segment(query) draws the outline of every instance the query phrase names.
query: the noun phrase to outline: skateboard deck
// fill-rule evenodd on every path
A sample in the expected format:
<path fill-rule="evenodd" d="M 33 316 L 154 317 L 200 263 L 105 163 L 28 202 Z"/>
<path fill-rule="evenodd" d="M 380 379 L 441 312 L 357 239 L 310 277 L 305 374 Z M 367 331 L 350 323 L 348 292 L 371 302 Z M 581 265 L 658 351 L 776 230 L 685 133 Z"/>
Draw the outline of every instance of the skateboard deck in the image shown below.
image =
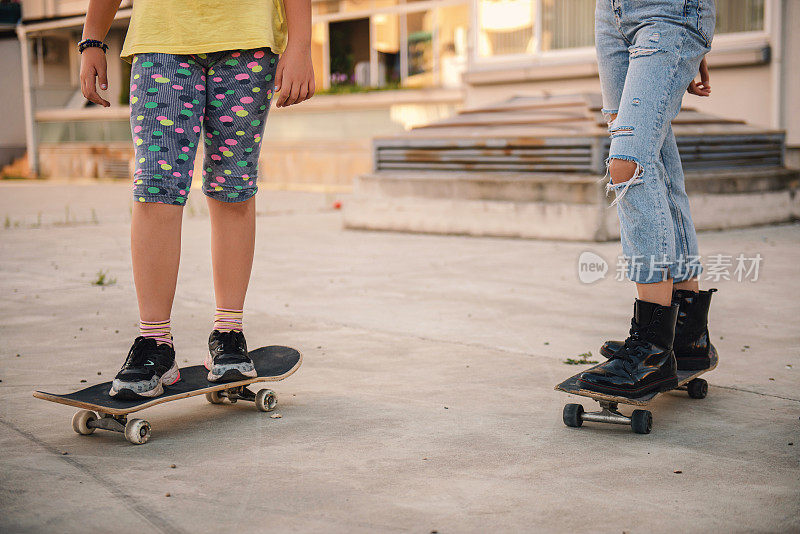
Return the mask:
<path fill-rule="evenodd" d="M 580 375 L 590 369 L 586 369 L 576 374 L 555 386 L 556 390 L 571 394 L 590 398 L 600 403 L 603 411 L 595 413 L 584 413 L 580 404 L 567 404 L 564 409 L 564 421 L 567 426 L 580 427 L 583 421 L 591 421 L 621 424 L 630 424 L 636 433 L 649 433 L 652 426 L 652 414 L 645 410 L 635 410 L 631 417 L 624 416 L 617 411 L 617 404 L 625 404 L 635 406 L 646 406 L 662 392 L 652 392 L 636 398 L 630 398 L 583 389 L 579 380 Z M 707 382 L 698 376 L 714 369 L 718 363 L 718 356 L 716 350 L 712 345 L 710 352 L 711 365 L 708 369 L 698 370 L 681 370 L 677 371 L 678 385 L 676 389 L 688 391 L 690 397 L 698 399 L 706 397 L 707 391 Z M 591 368 L 599 367 L 602 363 Z M 634 417 L 638 420 L 633 421 Z"/>
<path fill-rule="evenodd" d="M 144 443 L 149 437 L 149 423 L 138 419 L 127 420 L 127 415 L 157 404 L 204 394 L 212 404 L 222 404 L 226 398 L 232 403 L 241 400 L 253 401 L 260 411 L 272 411 L 277 403 L 277 397 L 271 390 L 251 391 L 246 386 L 259 382 L 280 381 L 294 373 L 302 364 L 302 354 L 293 348 L 281 346 L 267 346 L 253 350 L 248 353 L 254 364 L 258 376 L 232 382 L 216 383 L 207 381 L 208 371 L 202 364 L 180 368 L 180 380 L 172 385 L 164 387 L 164 393 L 158 397 L 129 400 L 117 399 L 109 396 L 111 381 L 98 384 L 67 394 L 58 394 L 35 390 L 33 397 L 83 409 L 73 417 L 73 427 L 79 434 L 90 434 L 97 428 L 123 432 L 132 443 Z M 140 428 L 135 432 L 127 428 L 135 420 Z"/>

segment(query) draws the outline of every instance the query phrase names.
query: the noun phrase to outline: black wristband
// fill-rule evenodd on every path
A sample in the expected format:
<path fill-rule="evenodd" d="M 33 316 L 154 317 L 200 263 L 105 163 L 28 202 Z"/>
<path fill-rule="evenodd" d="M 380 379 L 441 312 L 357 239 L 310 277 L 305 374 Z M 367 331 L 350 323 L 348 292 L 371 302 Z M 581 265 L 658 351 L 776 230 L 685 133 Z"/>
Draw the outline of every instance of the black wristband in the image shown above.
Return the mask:
<path fill-rule="evenodd" d="M 79 53 L 83 53 L 86 48 L 94 47 L 101 48 L 104 53 L 108 50 L 108 45 L 98 40 L 90 39 L 86 39 L 79 42 L 78 45 Z"/>

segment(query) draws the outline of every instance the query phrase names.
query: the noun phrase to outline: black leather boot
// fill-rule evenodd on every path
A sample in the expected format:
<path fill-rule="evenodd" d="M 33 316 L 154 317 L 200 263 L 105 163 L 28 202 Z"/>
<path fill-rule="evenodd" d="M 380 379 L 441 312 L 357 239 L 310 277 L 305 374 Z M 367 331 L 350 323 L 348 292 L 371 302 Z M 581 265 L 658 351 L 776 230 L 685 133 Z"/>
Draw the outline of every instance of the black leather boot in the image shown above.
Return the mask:
<path fill-rule="evenodd" d="M 673 348 L 673 343 L 678 312 L 678 305 L 664 306 L 636 299 L 634 307 L 634 316 L 631 322 L 630 336 L 608 361 L 581 374 L 579 380 L 583 389 L 630 398 L 637 398 L 654 391 L 667 391 L 677 387 L 677 368 Z"/>
<path fill-rule="evenodd" d="M 676 290 L 673 294 L 673 303 L 679 304 L 679 310 L 673 345 L 678 370 L 703 370 L 711 367 L 711 354 L 717 352 L 710 341 L 708 330 L 708 313 L 712 295 L 718 289 L 711 289 L 707 291 L 696 292 L 685 290 Z M 624 345 L 622 341 L 611 340 L 605 342 L 599 351 L 604 357 L 609 358 Z"/>

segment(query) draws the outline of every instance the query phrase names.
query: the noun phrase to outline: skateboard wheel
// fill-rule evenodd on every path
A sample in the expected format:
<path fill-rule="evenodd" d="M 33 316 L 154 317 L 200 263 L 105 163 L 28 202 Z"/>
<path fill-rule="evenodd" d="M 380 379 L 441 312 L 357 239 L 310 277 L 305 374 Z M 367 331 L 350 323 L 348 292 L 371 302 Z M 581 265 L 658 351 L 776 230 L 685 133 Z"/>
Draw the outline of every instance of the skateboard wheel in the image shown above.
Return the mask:
<path fill-rule="evenodd" d="M 133 444 L 143 444 L 147 442 L 150 436 L 150 425 L 147 421 L 138 419 L 131 419 L 126 423 L 124 433 L 127 440 Z"/>
<path fill-rule="evenodd" d="M 205 396 L 208 402 L 212 404 L 222 404 L 223 402 L 223 397 L 220 396 L 219 391 L 213 391 L 205 394 Z"/>
<path fill-rule="evenodd" d="M 696 378 L 687 383 L 687 391 L 690 398 L 697 399 L 702 399 L 707 396 L 708 388 L 708 384 L 706 380 L 698 378 Z"/>
<path fill-rule="evenodd" d="M 563 413 L 563 421 L 566 426 L 571 427 L 581 427 L 583 422 L 582 416 L 584 411 L 582 404 L 568 404 L 564 406 Z"/>
<path fill-rule="evenodd" d="M 82 435 L 91 435 L 96 429 L 93 427 L 89 427 L 88 424 L 90 421 L 94 421 L 98 419 L 97 415 L 93 412 L 88 410 L 82 410 L 77 412 L 76 412 L 72 419 L 72 426 L 75 432 Z"/>
<path fill-rule="evenodd" d="M 277 405 L 277 397 L 273 390 L 263 389 L 257 392 L 255 398 L 255 404 L 258 411 L 267 412 L 274 410 Z"/>
<path fill-rule="evenodd" d="M 631 416 L 631 427 L 634 432 L 640 434 L 650 434 L 652 427 L 652 415 L 650 411 L 646 410 L 634 410 Z"/>

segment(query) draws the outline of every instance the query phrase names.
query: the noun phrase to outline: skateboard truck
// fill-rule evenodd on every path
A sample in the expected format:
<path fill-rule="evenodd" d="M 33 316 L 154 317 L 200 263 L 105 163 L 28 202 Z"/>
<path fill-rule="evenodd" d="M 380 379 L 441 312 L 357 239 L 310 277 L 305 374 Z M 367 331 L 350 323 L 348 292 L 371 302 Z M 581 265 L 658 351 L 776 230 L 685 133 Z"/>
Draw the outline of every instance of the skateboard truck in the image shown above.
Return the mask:
<path fill-rule="evenodd" d="M 267 412 L 274 410 L 277 405 L 277 396 L 274 391 L 267 389 L 262 389 L 255 393 L 245 386 L 238 386 L 228 389 L 209 392 L 205 395 L 207 400 L 212 404 L 222 404 L 226 397 L 231 404 L 236 403 L 239 399 L 254 402 L 258 411 Z"/>
<path fill-rule="evenodd" d="M 631 423 L 631 419 L 618 411 L 618 403 L 614 402 L 601 401 L 600 405 L 602 409 L 600 412 L 587 412 L 582 415 L 582 419 L 585 421 L 589 421 L 628 425 Z"/>
<path fill-rule="evenodd" d="M 97 428 L 124 434 L 126 438 L 130 443 L 137 444 L 142 444 L 147 442 L 150 436 L 151 430 L 149 422 L 139 419 L 133 418 L 129 420 L 126 415 L 113 415 L 100 412 L 96 413 L 89 410 L 81 410 L 74 415 L 72 421 L 72 426 L 76 433 L 83 435 L 88 435 L 93 433 Z"/>
<path fill-rule="evenodd" d="M 580 427 L 584 421 L 607 423 L 612 424 L 629 425 L 635 433 L 644 434 L 649 434 L 652 428 L 652 415 L 650 411 L 646 410 L 634 410 L 629 418 L 618 411 L 618 403 L 604 400 L 597 400 L 601 407 L 601 411 L 595 412 L 584 412 L 584 407 L 580 404 L 566 404 L 563 411 L 563 420 L 566 425 L 572 427 Z"/>

